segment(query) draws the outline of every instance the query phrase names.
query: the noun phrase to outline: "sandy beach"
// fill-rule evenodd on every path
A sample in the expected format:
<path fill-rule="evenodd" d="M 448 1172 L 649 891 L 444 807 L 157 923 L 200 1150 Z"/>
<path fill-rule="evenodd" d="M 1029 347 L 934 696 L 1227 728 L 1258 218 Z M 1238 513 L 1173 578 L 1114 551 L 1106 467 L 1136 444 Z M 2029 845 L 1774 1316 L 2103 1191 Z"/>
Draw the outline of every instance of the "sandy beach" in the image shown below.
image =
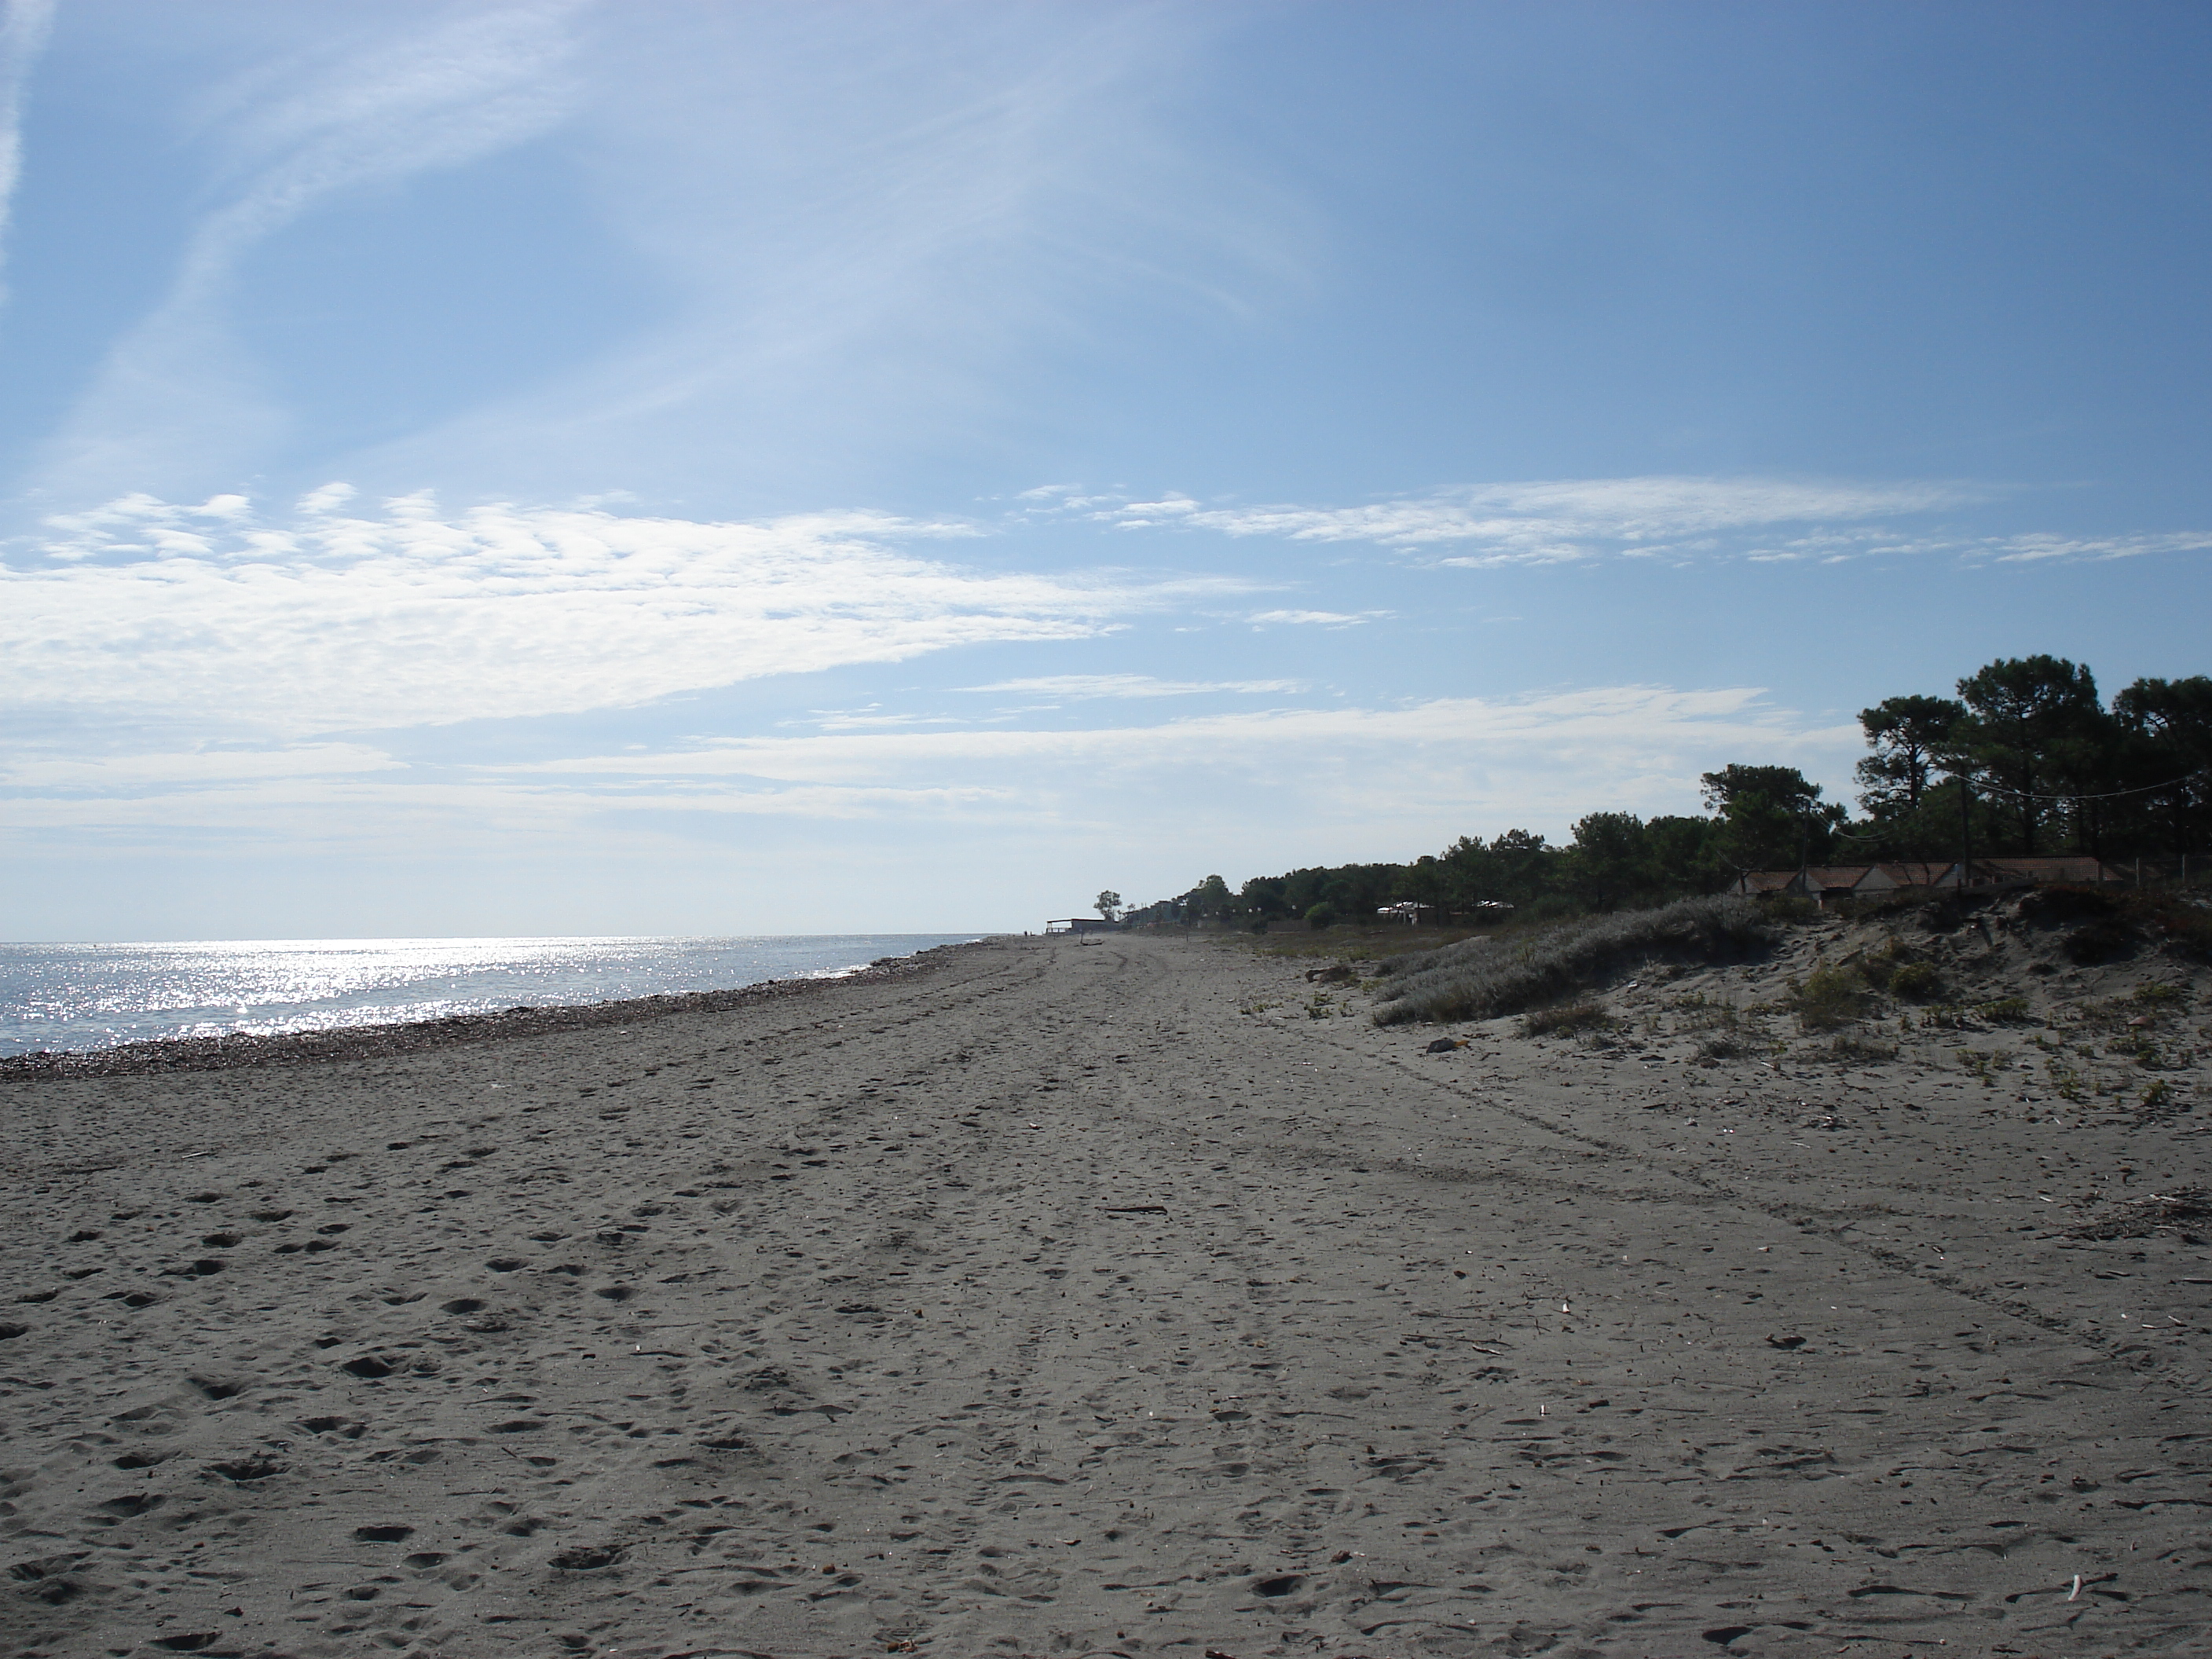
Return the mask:
<path fill-rule="evenodd" d="M 2062 1098 L 2004 1055 L 1964 1067 L 1922 1046 L 1863 1067 L 1697 1058 L 1694 1042 L 1638 1021 L 1730 970 L 1620 989 L 1626 1035 L 1601 1046 L 1462 1025 L 1468 1046 L 1431 1054 L 1435 1026 L 1376 1027 L 1364 992 L 1216 942 L 1115 934 L 1099 943 L 1014 939 L 935 951 L 910 970 L 580 1025 L 131 1076 L 3 1075 L 5 1277 L 0 1305 L 0 1651 L 15 1655 L 2093 1655 L 2212 1651 L 2212 1252 L 2198 1067 L 2163 1100 Z"/>

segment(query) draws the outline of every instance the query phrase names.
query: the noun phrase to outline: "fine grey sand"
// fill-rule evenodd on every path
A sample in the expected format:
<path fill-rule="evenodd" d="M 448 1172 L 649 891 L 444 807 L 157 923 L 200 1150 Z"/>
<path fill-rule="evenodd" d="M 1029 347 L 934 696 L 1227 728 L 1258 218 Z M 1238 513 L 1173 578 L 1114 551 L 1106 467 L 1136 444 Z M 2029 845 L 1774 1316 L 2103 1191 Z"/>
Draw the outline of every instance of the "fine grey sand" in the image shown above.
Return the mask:
<path fill-rule="evenodd" d="M 616 1024 L 351 1058 L 106 1078 L 8 1074 L 0 1324 L 0 1650 L 11 1654 L 1232 1655 L 2075 1655 L 2212 1651 L 2212 1419 L 2203 1393 L 2212 1294 L 2206 1143 L 2185 1097 L 2062 1098 L 1996 1038 L 1971 1067 L 1923 1045 L 1859 1068 L 1746 1057 L 1702 1066 L 1689 1036 L 1534 1042 L 1498 1021 L 1433 1055 L 1434 1026 L 1373 1027 L 1362 994 L 1214 944 L 1115 935 L 1102 944 L 1012 939 L 936 952 L 918 972 Z"/>

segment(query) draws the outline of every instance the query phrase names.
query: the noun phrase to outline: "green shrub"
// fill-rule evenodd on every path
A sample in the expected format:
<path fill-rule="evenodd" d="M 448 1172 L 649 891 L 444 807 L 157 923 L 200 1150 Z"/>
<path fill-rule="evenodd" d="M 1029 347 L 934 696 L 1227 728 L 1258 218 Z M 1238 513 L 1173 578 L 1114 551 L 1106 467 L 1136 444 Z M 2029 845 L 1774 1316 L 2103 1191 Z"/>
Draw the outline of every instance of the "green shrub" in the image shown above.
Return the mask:
<path fill-rule="evenodd" d="M 1306 912 L 1304 919 L 1310 929 L 1323 929 L 1336 924 L 1340 919 L 1339 914 L 1334 906 L 1325 901 L 1313 906 Z"/>
<path fill-rule="evenodd" d="M 1878 989 L 1887 989 L 1895 972 L 1911 963 L 1907 947 L 1893 937 L 1882 949 L 1867 955 L 1859 961 L 1860 970 L 1869 983 Z"/>
<path fill-rule="evenodd" d="M 1887 975 L 1885 988 L 1892 994 L 1902 1000 L 1915 1001 L 1927 1001 L 1940 994 L 1942 988 L 1941 976 L 1932 964 L 1910 961 L 1896 967 Z"/>
<path fill-rule="evenodd" d="M 1993 1024 L 2024 1024 L 2033 1018 L 2025 999 L 2017 996 L 1994 1000 L 1978 1006 L 1972 1011 L 1978 1018 Z"/>
<path fill-rule="evenodd" d="M 1802 1028 L 1808 1031 L 1828 1030 L 1857 1018 L 1863 1012 L 1871 995 L 1862 975 L 1848 968 L 1825 965 L 1816 969 L 1796 991 L 1791 1000 Z"/>

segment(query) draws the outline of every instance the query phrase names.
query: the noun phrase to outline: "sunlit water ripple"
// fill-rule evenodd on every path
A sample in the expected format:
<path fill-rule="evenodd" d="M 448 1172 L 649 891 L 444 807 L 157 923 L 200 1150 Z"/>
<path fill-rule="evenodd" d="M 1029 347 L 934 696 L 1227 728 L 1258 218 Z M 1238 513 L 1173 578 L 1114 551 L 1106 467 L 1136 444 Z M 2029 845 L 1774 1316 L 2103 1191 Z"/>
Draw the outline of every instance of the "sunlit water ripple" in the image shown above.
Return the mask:
<path fill-rule="evenodd" d="M 781 977 L 830 975 L 977 935 L 781 935 L 697 939 L 605 938 L 276 940 L 99 945 L 0 944 L 0 1054 L 104 1048 L 137 1041 L 242 1033 L 263 1034 L 427 1019 L 516 1007 L 586 1004 L 656 994 L 728 988 Z"/>

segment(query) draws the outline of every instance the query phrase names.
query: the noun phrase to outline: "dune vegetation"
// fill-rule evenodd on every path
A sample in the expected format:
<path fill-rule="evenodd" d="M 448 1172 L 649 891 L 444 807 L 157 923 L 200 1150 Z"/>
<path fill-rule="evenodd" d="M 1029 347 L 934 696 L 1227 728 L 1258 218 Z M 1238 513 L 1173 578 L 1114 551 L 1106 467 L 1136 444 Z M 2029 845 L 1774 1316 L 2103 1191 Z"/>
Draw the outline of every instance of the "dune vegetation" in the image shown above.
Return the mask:
<path fill-rule="evenodd" d="M 1733 896 L 1704 896 L 1680 900 L 1663 907 L 1563 921 L 1530 932 L 1482 936 L 1389 959 L 1382 965 L 1388 981 L 1378 990 L 1375 1018 L 1378 1024 L 1490 1018 L 1558 1002 L 1646 961 L 1714 963 L 1747 958 L 1762 953 L 1779 935 L 1778 927 L 1752 901 Z"/>

